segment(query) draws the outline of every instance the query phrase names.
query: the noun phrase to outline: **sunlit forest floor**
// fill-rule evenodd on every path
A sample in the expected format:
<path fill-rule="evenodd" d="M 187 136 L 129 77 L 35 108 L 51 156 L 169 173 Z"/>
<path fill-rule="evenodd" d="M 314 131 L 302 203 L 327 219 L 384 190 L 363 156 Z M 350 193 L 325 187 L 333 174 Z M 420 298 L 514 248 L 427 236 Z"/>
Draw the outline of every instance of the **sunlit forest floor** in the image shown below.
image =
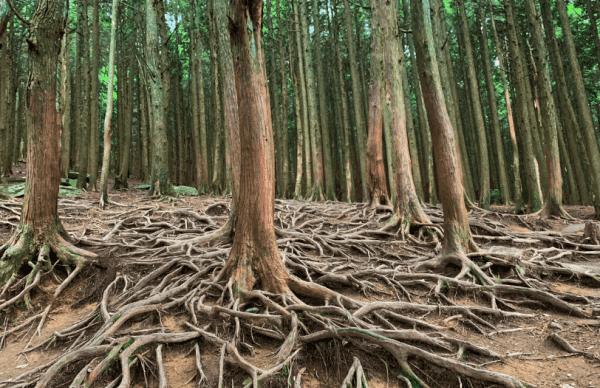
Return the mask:
<path fill-rule="evenodd" d="M 485 257 L 470 256 L 491 276 L 514 285 L 526 285 L 578 306 L 587 317 L 577 317 L 553 305 L 522 294 L 494 300 L 493 306 L 513 315 L 491 314 L 483 310 L 460 310 L 460 306 L 491 308 L 490 299 L 477 289 L 442 286 L 441 296 L 433 292 L 437 282 L 432 278 L 408 278 L 416 261 L 435 256 L 438 246 L 415 230 L 413 239 L 401 241 L 392 234 L 379 231 L 392 214 L 384 209 L 375 212 L 360 204 L 277 200 L 275 208 L 279 247 L 289 271 L 361 302 L 405 302 L 434 308 L 421 310 L 413 307 L 394 311 L 409 319 L 387 314 L 387 329 L 417 329 L 432 338 L 440 332 L 448 348 L 418 341 L 406 341 L 430 351 L 475 367 L 506 373 L 541 387 L 600 387 L 600 320 L 592 317 L 600 314 L 600 247 L 584 239 L 584 226 L 594 216 L 592 207 L 565 207 L 574 220 L 552 219 L 544 220 L 510 214 L 511 207 L 493 206 L 492 212 L 471 211 L 472 232 Z M 19 381 L 5 382 L 50 363 L 90 338 L 102 326 L 92 318 L 104 298 L 109 307 L 124 295 L 131 300 L 154 294 L 126 294 L 141 280 L 173 260 L 173 268 L 152 279 L 153 293 L 182 283 L 199 262 L 215 264 L 198 282 L 200 287 L 210 285 L 213 275 L 226 260 L 231 244 L 201 245 L 181 243 L 217 229 L 228 219 L 230 198 L 206 195 L 199 197 L 183 196 L 173 201 L 149 198 L 143 190 L 110 191 L 111 205 L 102 211 L 98 206 L 99 194 L 92 192 L 59 201 L 59 213 L 64 226 L 79 246 L 100 255 L 64 292 L 38 336 L 35 321 L 15 331 L 11 330 L 43 310 L 47 300 L 62 279 L 47 275 L 31 293 L 32 306 L 17 304 L 0 312 L 0 387 L 18 386 Z M 301 387 L 340 387 L 355 357 L 359 359 L 372 388 L 407 386 L 396 360 L 382 348 L 363 339 L 347 337 L 304 343 L 296 358 L 261 387 L 292 387 L 299 371 L 304 368 Z M 132 317 L 113 333 L 114 337 L 144 334 L 190 332 L 190 323 L 225 339 L 233 335 L 236 324 L 231 316 L 215 313 L 204 307 L 196 309 L 192 318 L 187 304 L 172 304 Z M 198 387 L 196 342 L 208 386 L 217 387 L 221 348 L 201 339 L 164 345 L 162 355 L 168 387 Z M 286 335 L 277 326 L 260 333 L 261 322 L 241 319 L 242 355 L 250 364 L 266 370 L 275 365 L 276 355 Z M 407 362 L 430 387 L 490 387 L 497 386 L 465 377 L 412 356 Z M 155 348 L 145 347 L 131 357 L 138 359 L 131 367 L 132 387 L 159 386 Z M 18 222 L 19 206 L 0 205 L 0 245 L 8 240 Z M 61 371 L 48 386 L 66 388 L 90 359 L 75 362 Z M 225 362 L 224 387 L 244 387 L 249 375 L 237 365 Z M 105 386 L 118 377 L 121 368 L 115 363 L 100 375 L 94 386 Z M 87 319 L 86 329 L 59 335 L 76 322 Z M 427 207 L 426 212 L 434 221 L 443 216 L 440 207 Z M 204 300 L 206 306 L 214 305 L 221 294 L 217 289 Z M 454 278 L 461 269 L 449 265 L 441 275 Z M 265 306 L 257 303 L 243 307 L 245 311 L 265 310 Z M 470 344 L 456 353 L 448 344 L 462 343 Z M 577 350 L 569 352 L 554 334 Z M 364 319 L 373 325 L 377 318 Z M 457 307 L 443 311 L 441 306 Z M 21 167 L 14 175 L 24 174 Z M 140 183 L 130 181 L 130 188 Z"/>

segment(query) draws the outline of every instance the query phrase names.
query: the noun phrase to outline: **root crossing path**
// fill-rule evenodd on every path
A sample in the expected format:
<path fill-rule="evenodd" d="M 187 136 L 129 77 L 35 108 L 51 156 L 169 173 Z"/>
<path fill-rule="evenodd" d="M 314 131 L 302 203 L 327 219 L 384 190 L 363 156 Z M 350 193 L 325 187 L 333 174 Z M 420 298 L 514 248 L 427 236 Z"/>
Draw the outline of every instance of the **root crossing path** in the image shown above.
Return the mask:
<path fill-rule="evenodd" d="M 131 387 L 138 383 L 152 386 L 245 387 L 300 387 L 316 380 L 343 387 L 367 387 L 371 381 L 381 381 L 391 387 L 530 387 L 545 381 L 563 381 L 558 377 L 528 375 L 514 365 L 567 358 L 598 376 L 600 293 L 600 245 L 583 235 L 583 220 L 535 219 L 503 212 L 474 210 L 470 215 L 471 231 L 480 250 L 461 257 L 439 257 L 439 240 L 419 228 L 433 228 L 443 235 L 442 212 L 437 208 L 425 208 L 433 224 L 413 226 L 404 241 L 387 226 L 392 209 L 355 204 L 276 200 L 275 220 L 280 254 L 291 276 L 290 287 L 294 294 L 277 295 L 255 289 L 238 298 L 230 283 L 215 281 L 231 250 L 231 231 L 228 227 L 230 201 L 225 198 L 184 198 L 174 203 L 128 195 L 101 211 L 90 192 L 84 198 L 59 205 L 66 229 L 82 248 L 96 252 L 98 259 L 89 258 L 90 268 L 69 272 L 99 280 L 94 294 L 83 292 L 81 298 L 95 306 L 85 317 L 41 340 L 32 341 L 41 331 L 29 329 L 42 319 L 53 319 L 42 304 L 36 304 L 49 286 L 62 284 L 59 271 L 35 272 L 36 282 L 27 281 L 27 274 L 2 288 L 0 298 L 3 325 L 0 348 L 21 341 L 24 347 L 15 357 L 22 359 L 58 349 L 53 357 L 6 380 L 0 373 L 0 387 Z M 166 366 L 173 357 L 192 359 L 186 380 L 176 382 Z M 532 349 L 502 346 L 527 337 Z M 27 293 L 29 310 L 24 314 L 16 301 Z M 600 386 L 599 378 L 582 376 L 586 384 Z M 8 223 L 15 214 L 6 210 L 0 218 Z M 54 257 L 47 257 L 66 270 L 69 266 Z M 574 327 L 587 346 L 573 339 Z M 88 219 L 84 227 L 74 221 Z"/>

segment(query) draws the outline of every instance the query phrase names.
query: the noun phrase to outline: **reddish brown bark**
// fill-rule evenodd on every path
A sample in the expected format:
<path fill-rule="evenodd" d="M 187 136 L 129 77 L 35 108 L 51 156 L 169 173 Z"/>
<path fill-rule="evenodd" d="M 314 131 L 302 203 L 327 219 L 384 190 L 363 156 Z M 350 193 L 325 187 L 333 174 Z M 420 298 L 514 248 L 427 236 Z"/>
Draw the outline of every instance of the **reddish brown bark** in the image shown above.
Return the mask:
<path fill-rule="evenodd" d="M 373 82 L 370 87 L 369 98 L 369 125 L 366 156 L 366 176 L 370 206 L 376 206 L 389 203 L 389 199 L 386 180 L 383 152 L 383 116 L 381 87 L 377 82 Z"/>
<path fill-rule="evenodd" d="M 277 293 L 288 292 L 287 280 L 289 276 L 279 255 L 274 226 L 275 177 L 273 136 L 261 38 L 263 7 L 263 2 L 259 0 L 230 0 L 230 23 L 231 45 L 236 76 L 239 122 L 239 144 L 244 144 L 239 153 L 232 153 L 232 161 L 241 165 L 234 241 L 229 259 L 219 276 L 220 279 L 230 278 L 234 284 L 234 291 L 239 295 L 260 283 L 262 289 Z"/>

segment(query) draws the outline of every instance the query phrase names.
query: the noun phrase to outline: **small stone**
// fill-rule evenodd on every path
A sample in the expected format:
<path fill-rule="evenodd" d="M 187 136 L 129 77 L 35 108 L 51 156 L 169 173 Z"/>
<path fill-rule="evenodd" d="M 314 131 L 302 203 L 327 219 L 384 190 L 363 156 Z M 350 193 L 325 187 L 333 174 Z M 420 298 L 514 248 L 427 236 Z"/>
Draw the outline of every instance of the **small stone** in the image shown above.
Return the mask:
<path fill-rule="evenodd" d="M 573 375 L 571 373 L 567 373 L 567 376 L 570 377 Z"/>
<path fill-rule="evenodd" d="M 563 327 L 559 324 L 555 322 L 551 322 L 549 325 L 550 328 L 561 330 L 562 328 Z"/>

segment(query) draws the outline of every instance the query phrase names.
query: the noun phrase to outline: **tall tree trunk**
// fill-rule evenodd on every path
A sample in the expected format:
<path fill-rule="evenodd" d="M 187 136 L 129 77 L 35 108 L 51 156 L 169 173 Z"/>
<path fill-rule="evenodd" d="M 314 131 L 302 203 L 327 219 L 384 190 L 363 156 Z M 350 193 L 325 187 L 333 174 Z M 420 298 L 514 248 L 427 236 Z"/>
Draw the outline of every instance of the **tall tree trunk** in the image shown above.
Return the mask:
<path fill-rule="evenodd" d="M 569 150 L 568 154 L 572 157 L 574 172 L 582 205 L 587 205 L 591 203 L 590 200 L 586 173 L 585 175 L 583 166 L 587 164 L 587 151 L 584 144 L 578 141 L 581 132 L 579 121 L 575 114 L 571 101 L 567 87 L 562 58 L 558 44 L 549 2 L 541 2 L 541 9 L 544 26 L 547 45 L 550 53 L 550 57 L 560 105 L 561 117 L 567 136 L 567 141 Z"/>
<path fill-rule="evenodd" d="M 26 287 L 40 279 L 43 262 L 50 261 L 51 252 L 65 266 L 75 265 L 75 269 L 59 288 L 52 299 L 52 304 L 60 292 L 83 267 L 86 261 L 81 255 L 92 257 L 96 256 L 74 248 L 58 217 L 57 207 L 60 181 L 60 142 L 61 118 L 57 108 L 57 71 L 62 38 L 66 24 L 66 12 L 64 2 L 56 0 L 39 0 L 35 12 L 29 23 L 28 40 L 29 74 L 27 90 L 28 126 L 28 157 L 24 203 L 21 218 L 16 232 L 6 244 L 0 247 L 0 285 L 17 280 L 17 273 L 23 263 L 31 263 L 32 267 L 30 273 L 24 278 Z"/>
<path fill-rule="evenodd" d="M 548 175 L 548 187 L 546 200 L 542 214 L 546 216 L 556 216 L 569 217 L 563 208 L 562 199 L 562 181 L 559 150 L 558 143 L 558 132 L 556 109 L 551 88 L 551 83 L 547 60 L 547 52 L 544 40 L 542 29 L 537 11 L 533 0 L 526 0 L 526 9 L 529 25 L 534 47 L 534 55 L 537 72 L 536 80 L 538 92 L 540 97 L 539 103 L 542 119 L 543 128 L 545 129 L 546 159 Z"/>
<path fill-rule="evenodd" d="M 99 147 L 99 64 L 100 56 L 99 33 L 99 0 L 91 0 L 93 3 L 92 26 L 92 52 L 91 83 L 90 106 L 90 115 L 91 119 L 90 126 L 89 158 L 90 174 L 90 186 L 93 190 L 97 190 Z"/>
<path fill-rule="evenodd" d="M 152 187 L 151 192 L 155 195 L 175 196 L 175 192 L 170 179 L 168 165 L 169 160 L 168 155 L 167 119 L 165 106 L 168 106 L 167 90 L 168 86 L 168 73 L 165 67 L 166 62 L 159 57 L 159 50 L 167 51 L 165 46 L 159 47 L 158 27 L 161 22 L 160 18 L 164 21 L 164 5 L 162 0 L 154 2 L 148 2 L 146 8 L 146 53 L 147 70 L 150 74 L 147 78 L 150 88 L 150 99 L 151 103 L 149 107 L 152 112 L 153 127 L 152 140 L 152 165 L 150 182 Z"/>
<path fill-rule="evenodd" d="M 442 204 L 444 211 L 444 236 L 441 255 L 438 257 L 419 265 L 419 267 L 439 267 L 451 263 L 461 266 L 461 276 L 470 272 L 484 284 L 495 284 L 476 264 L 466 257 L 466 253 L 477 249 L 472 239 L 469 224 L 467 211 L 464 199 L 464 190 L 460 171 L 457 144 L 444 101 L 431 28 L 429 0 L 411 0 L 411 6 L 413 13 L 413 31 L 415 38 L 419 70 L 434 146 L 437 174 Z"/>
<path fill-rule="evenodd" d="M 379 100 L 389 93 L 391 99 L 392 117 L 392 136 L 394 148 L 394 188 L 395 194 L 394 213 L 387 227 L 399 227 L 402 235 L 409 232 L 409 228 L 414 222 L 427 224 L 431 222 L 421 208 L 415 189 L 412 177 L 410 157 L 406 127 L 406 111 L 400 66 L 406 65 L 400 61 L 403 48 L 398 39 L 398 28 L 396 12 L 396 4 L 387 0 L 371 0 L 371 6 L 373 11 L 372 26 L 372 33 L 373 37 L 371 59 L 372 84 L 371 89 L 371 118 L 375 111 L 374 86 L 381 89 Z M 369 136 L 378 130 L 374 125 L 370 127 Z"/>
<path fill-rule="evenodd" d="M 308 101 L 305 77 L 305 69 L 304 60 L 302 55 L 303 51 L 300 17 L 299 7 L 297 1 L 293 0 L 292 3 L 294 15 L 296 51 L 298 67 L 297 81 L 299 85 L 300 99 L 301 104 L 300 109 L 302 116 L 302 123 L 300 127 L 303 131 L 303 155 L 305 162 L 304 174 L 306 182 L 306 195 L 313 186 L 312 179 L 312 171 L 311 154 L 309 128 L 308 109 Z M 301 198 L 302 194 L 301 191 L 295 190 L 295 198 Z M 296 189 L 298 189 L 298 182 L 296 182 Z"/>
<path fill-rule="evenodd" d="M 88 18 L 89 11 L 88 0 L 81 0 L 83 5 L 82 19 L 83 29 L 82 37 L 83 41 L 83 50 L 82 79 L 81 101 L 82 105 L 80 127 L 78 133 L 78 142 L 77 146 L 79 150 L 78 167 L 78 171 L 79 175 L 77 181 L 77 188 L 87 188 L 87 180 L 90 133 L 90 125 L 91 121 L 90 114 L 90 86 L 91 82 L 90 75 L 89 25 Z"/>
<path fill-rule="evenodd" d="M 488 5 L 490 9 L 490 18 L 499 66 L 503 83 L 505 104 L 506 106 L 512 154 L 512 158 L 511 169 L 514 188 L 512 199 L 513 199 L 515 207 L 515 213 L 521 213 L 523 204 L 522 193 L 522 188 L 520 172 L 520 168 L 519 153 L 515 129 L 512 107 L 506 74 L 504 68 L 504 58 L 501 49 L 494 18 L 492 2 L 489 0 Z"/>
<path fill-rule="evenodd" d="M 296 176 L 294 192 L 294 198 L 301 198 L 302 194 L 302 185 L 303 177 L 305 173 L 303 167 L 303 150 L 304 146 L 303 131 L 303 121 L 301 109 L 301 98 L 299 76 L 296 74 L 301 72 L 294 66 L 296 55 L 290 48 L 290 70 L 292 83 L 292 87 L 294 91 L 294 100 L 295 122 L 297 141 L 297 157 Z"/>
<path fill-rule="evenodd" d="M 506 169 L 506 165 L 502 143 L 502 139 L 498 115 L 498 110 L 496 96 L 496 90 L 493 79 L 488 42 L 487 28 L 485 24 L 485 7 L 479 7 L 478 27 L 480 27 L 480 42 L 483 49 L 482 53 L 484 65 L 484 73 L 487 89 L 490 118 L 494 140 L 495 140 L 498 172 L 499 178 L 500 192 L 503 204 L 508 204 L 510 201 L 510 189 L 508 181 L 508 175 Z"/>
<path fill-rule="evenodd" d="M 113 0 L 112 7 L 111 29 L 109 55 L 108 70 L 108 75 L 107 106 L 104 123 L 104 149 L 101 173 L 100 188 L 101 193 L 100 198 L 100 206 L 104 208 L 104 204 L 109 202 L 107 191 L 108 183 L 108 177 L 110 165 L 111 147 L 111 122 L 113 113 L 114 77 L 116 44 L 117 22 L 118 0 Z"/>
<path fill-rule="evenodd" d="M 280 120 L 282 135 L 281 140 L 282 144 L 281 147 L 283 151 L 282 159 L 282 174 L 283 180 L 282 184 L 283 190 L 283 198 L 287 198 L 289 194 L 290 161 L 289 156 L 288 131 L 288 125 L 287 78 L 287 68 L 285 58 L 284 44 L 285 38 L 283 32 L 283 26 L 284 22 L 281 15 L 280 2 L 276 1 L 276 6 L 278 25 L 279 59 L 281 87 L 281 97 Z"/>
<path fill-rule="evenodd" d="M 13 85 L 14 81 L 13 54 L 15 22 L 10 22 L 10 29 L 0 59 L 0 81 L 2 81 L 0 85 L 0 108 L 3 112 L 0 116 L 0 150 L 0 178 L 9 176 L 11 173 L 11 161 L 12 150 L 8 145 L 12 136 L 13 128 L 11 120 L 11 113 L 15 99 L 14 98 Z"/>
<path fill-rule="evenodd" d="M 190 48 L 191 46 L 190 54 L 191 78 L 188 85 L 188 90 L 191 90 L 191 102 L 192 107 L 191 112 L 192 117 L 191 126 L 194 155 L 195 177 L 196 187 L 199 194 L 203 194 L 207 188 L 204 186 L 203 167 L 203 163 L 206 162 L 206 155 L 202 154 L 200 142 L 199 116 L 198 107 L 203 107 L 204 103 L 203 99 L 199 101 L 198 96 L 198 63 L 196 60 L 196 54 L 198 51 L 198 28 L 195 23 L 195 19 L 193 20 L 194 26 L 190 36 L 191 41 Z M 193 12 L 196 11 L 196 4 L 192 0 L 191 5 Z"/>
<path fill-rule="evenodd" d="M 571 67 L 572 77 L 575 84 L 575 93 L 586 145 L 591 169 L 589 172 L 592 178 L 592 185 L 591 190 L 593 194 L 596 218 L 600 218 L 600 152 L 598 148 L 598 144 L 594 130 L 593 122 L 589 103 L 584 84 L 580 66 L 576 55 L 574 42 L 564 0 L 556 0 L 556 6 L 558 9 L 564 38 L 564 42 Z M 550 0 L 541 0 L 542 6 L 550 7 L 546 3 Z"/>
<path fill-rule="evenodd" d="M 319 124 L 317 100 L 312 54 L 310 48 L 310 41 L 308 35 L 307 10 L 307 0 L 300 0 L 300 24 L 303 46 L 302 56 L 305 62 L 309 122 L 313 178 L 312 187 L 308 187 L 308 197 L 313 199 L 320 200 L 324 200 L 324 186 L 323 165 L 321 131 Z"/>
<path fill-rule="evenodd" d="M 256 283 L 260 282 L 262 289 L 279 294 L 289 292 L 287 281 L 290 276 L 283 264 L 278 250 L 274 226 L 274 209 L 275 197 L 273 137 L 270 117 L 267 87 L 261 43 L 262 21 L 262 2 L 258 0 L 247 1 L 239 0 L 231 0 L 230 13 L 231 46 L 235 63 L 240 119 L 239 142 L 244 145 L 239 152 L 231 156 L 241 165 L 239 190 L 238 216 L 235 225 L 236 231 L 229 259 L 219 275 L 219 279 L 232 278 L 234 293 L 240 297 L 247 291 L 251 291 Z"/>
<path fill-rule="evenodd" d="M 513 0 L 504 0 L 511 62 L 511 66 L 514 76 L 514 80 L 518 113 L 518 118 L 520 122 L 520 130 L 523 141 L 523 151 L 525 162 L 525 170 L 527 178 L 527 185 L 530 205 L 533 211 L 539 210 L 543 203 L 542 193 L 539 188 L 539 174 L 536 166 L 531 133 L 535 128 L 532 128 L 530 117 L 531 112 L 527 99 L 527 80 L 525 76 L 523 54 L 519 44 L 513 13 Z"/>
<path fill-rule="evenodd" d="M 432 8 L 432 23 L 436 53 L 439 62 L 439 66 L 442 70 L 440 76 L 450 119 L 458 142 L 460 152 L 463 181 L 467 195 L 471 198 L 475 198 L 475 190 L 473 185 L 464 137 L 462 123 L 461 112 L 458 106 L 458 96 L 454 82 L 453 69 L 453 63 L 450 54 L 450 45 L 448 42 L 448 36 L 446 28 L 445 13 L 445 9 L 442 4 L 441 0 L 435 0 L 431 2 Z"/>
<path fill-rule="evenodd" d="M 344 194 L 344 199 L 348 202 L 352 202 L 353 191 L 355 187 L 352 179 L 350 137 L 349 109 L 346 98 L 347 95 L 344 81 L 345 75 L 343 68 L 343 64 L 339 34 L 339 22 L 337 6 L 333 5 L 335 17 L 332 23 L 332 32 L 335 44 L 336 67 L 337 75 L 338 95 L 341 101 L 341 114 L 342 118 L 341 127 L 341 135 L 343 163 L 342 169 L 344 178 L 342 186 Z"/>
<path fill-rule="evenodd" d="M 63 40 L 61 50 L 61 102 L 60 106 L 62 117 L 61 150 L 61 157 L 60 161 L 61 177 L 66 178 L 68 177 L 69 167 L 70 143 L 71 130 L 70 126 L 71 116 L 71 102 L 70 57 L 70 34 L 66 33 L 63 37 Z"/>
<path fill-rule="evenodd" d="M 194 140 L 194 144 L 199 140 L 200 153 L 196 150 L 196 145 L 194 145 L 195 153 L 200 159 L 201 173 L 202 181 L 201 185 L 202 191 L 199 190 L 199 193 L 204 193 L 208 191 L 209 187 L 208 159 L 207 132 L 205 104 L 204 81 L 201 57 L 201 54 L 204 50 L 200 34 L 200 13 L 195 6 L 194 19 L 195 37 L 194 41 L 195 45 L 194 55 L 195 61 L 195 70 L 194 77 L 196 80 L 195 84 L 197 91 L 198 118 L 199 132 L 199 136 L 195 131 L 192 135 Z"/>
<path fill-rule="evenodd" d="M 330 136 L 330 132 L 327 120 L 327 108 L 325 102 L 326 97 L 325 92 L 325 79 L 323 75 L 320 36 L 320 16 L 319 0 L 312 0 L 312 9 L 314 24 L 314 37 L 313 41 L 315 58 L 314 63 L 317 71 L 318 101 L 319 107 L 322 150 L 323 173 L 325 178 L 325 193 L 328 200 L 336 200 L 335 189 L 335 180 L 331 155 Z"/>
<path fill-rule="evenodd" d="M 475 123 L 475 127 L 479 148 L 478 159 L 480 167 L 479 169 L 480 175 L 479 184 L 480 194 L 479 199 L 482 207 L 489 210 L 490 206 L 490 194 L 491 196 L 489 161 L 487 139 L 482 107 L 480 102 L 479 91 L 479 82 L 476 72 L 474 59 L 464 4 L 464 0 L 457 0 L 460 18 L 459 25 L 462 31 L 467 63 L 468 74 L 470 85 Z"/>
<path fill-rule="evenodd" d="M 367 173 L 366 166 L 366 151 L 365 147 L 367 139 L 362 93 L 359 71 L 359 64 L 356 52 L 353 33 L 352 16 L 350 8 L 350 4 L 348 0 L 343 0 L 346 32 L 345 41 L 348 51 L 351 72 L 352 92 L 356 125 L 360 173 L 360 179 L 362 186 L 362 200 L 366 201 L 368 197 L 368 191 L 366 177 Z"/>
<path fill-rule="evenodd" d="M 416 98 L 419 128 L 421 139 L 421 154 L 423 158 L 422 168 L 423 168 L 422 180 L 424 193 L 423 200 L 434 204 L 438 203 L 436 185 L 434 174 L 434 166 L 431 137 L 427 115 L 424 103 L 423 96 L 418 73 L 413 34 L 407 34 L 408 43 L 411 63 L 411 71 L 414 84 L 414 89 Z M 410 21 L 411 14 L 408 9 L 409 0 L 402 0 L 404 14 L 407 22 Z"/>
<path fill-rule="evenodd" d="M 369 126 L 366 155 L 366 161 L 367 173 L 366 177 L 368 189 L 368 200 L 369 206 L 376 208 L 382 204 L 386 205 L 390 202 L 388 193 L 383 154 L 383 107 L 382 100 L 386 94 L 386 89 L 385 81 L 375 78 L 370 87 L 369 108 Z M 377 74 L 376 71 L 384 72 L 376 67 L 384 68 L 382 63 L 375 64 L 376 61 L 383 62 L 383 56 L 380 52 L 382 44 L 377 39 L 373 39 L 373 47 L 371 57 L 371 66 L 376 68 L 372 70 L 379 78 L 383 78 L 381 74 Z"/>

